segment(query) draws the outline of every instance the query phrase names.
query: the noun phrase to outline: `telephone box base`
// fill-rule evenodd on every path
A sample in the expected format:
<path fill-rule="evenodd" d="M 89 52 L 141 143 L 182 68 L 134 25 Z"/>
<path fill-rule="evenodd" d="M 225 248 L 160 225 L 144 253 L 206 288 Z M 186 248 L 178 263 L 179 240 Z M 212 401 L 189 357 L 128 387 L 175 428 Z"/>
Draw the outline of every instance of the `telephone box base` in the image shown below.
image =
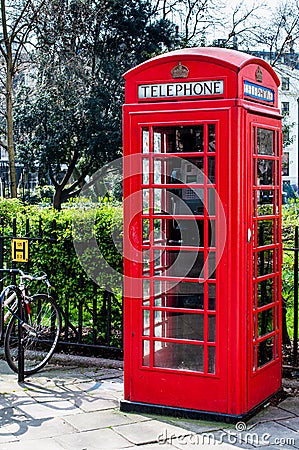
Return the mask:
<path fill-rule="evenodd" d="M 120 405 L 120 410 L 123 412 L 127 412 L 160 415 L 193 420 L 203 420 L 235 424 L 240 421 L 247 421 L 261 410 L 273 397 L 277 396 L 282 389 L 280 390 L 249 411 L 245 413 L 237 415 L 197 410 L 160 405 L 137 402 L 133 402 L 125 400 L 121 400 Z"/>

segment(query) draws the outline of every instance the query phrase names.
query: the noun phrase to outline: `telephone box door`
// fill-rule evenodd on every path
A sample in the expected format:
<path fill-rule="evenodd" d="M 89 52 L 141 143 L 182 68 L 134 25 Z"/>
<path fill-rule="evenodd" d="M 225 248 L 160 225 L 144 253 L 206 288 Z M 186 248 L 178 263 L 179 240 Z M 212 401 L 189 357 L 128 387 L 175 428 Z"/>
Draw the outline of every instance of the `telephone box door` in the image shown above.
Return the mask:
<path fill-rule="evenodd" d="M 125 132 L 130 134 L 132 155 L 134 151 L 139 164 L 125 163 L 125 174 L 131 181 L 125 184 L 125 229 L 129 229 L 131 256 L 136 262 L 126 270 L 126 291 L 132 294 L 126 303 L 125 316 L 130 323 L 127 328 L 130 334 L 126 360 L 130 367 L 130 374 L 125 383 L 125 397 L 131 401 L 209 411 L 227 412 L 227 360 L 227 272 L 225 240 L 226 236 L 226 213 L 228 189 L 228 139 L 223 130 L 228 130 L 228 112 L 224 110 L 204 111 L 181 111 L 179 114 L 175 111 L 155 114 L 155 123 L 151 123 L 149 115 L 131 115 L 130 126 L 125 126 Z M 137 173 L 129 173 L 133 166 Z"/>
<path fill-rule="evenodd" d="M 281 181 L 281 142 L 280 121 L 254 115 L 248 115 L 248 122 L 250 157 L 248 175 L 250 188 L 248 192 L 250 242 L 248 259 L 249 275 L 248 309 L 250 316 L 248 335 L 248 345 L 250 357 L 248 359 L 248 395 L 249 409 L 259 403 L 273 392 L 279 389 L 281 380 L 281 277 Z"/>

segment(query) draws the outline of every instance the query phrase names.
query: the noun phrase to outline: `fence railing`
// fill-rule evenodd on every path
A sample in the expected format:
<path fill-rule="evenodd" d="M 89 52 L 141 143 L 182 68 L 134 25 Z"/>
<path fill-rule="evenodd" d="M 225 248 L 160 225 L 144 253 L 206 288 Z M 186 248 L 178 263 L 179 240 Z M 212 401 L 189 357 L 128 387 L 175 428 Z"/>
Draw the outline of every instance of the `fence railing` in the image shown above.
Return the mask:
<path fill-rule="evenodd" d="M 66 238 L 63 243 L 57 237 L 55 220 L 53 221 L 51 233 L 44 237 L 42 222 L 32 230 L 30 220 L 26 219 L 22 236 L 18 233 L 16 219 L 13 219 L 10 235 L 4 235 L 4 230 L 0 219 L 0 268 L 21 268 L 24 272 L 31 273 L 38 269 L 46 272 L 54 288 L 51 294 L 59 305 L 62 315 L 63 325 L 61 337 L 57 349 L 72 351 L 77 353 L 122 358 L 122 297 L 112 293 L 108 286 L 99 286 L 86 276 L 83 271 L 79 274 L 73 269 L 71 264 L 63 264 L 59 267 L 47 266 L 38 264 L 38 258 L 29 258 L 27 262 L 12 262 L 12 239 L 28 239 L 29 255 L 36 253 L 38 243 L 48 247 L 49 254 L 54 254 L 56 246 L 63 246 L 70 259 L 74 256 L 74 249 L 70 238 Z M 51 281 L 57 279 L 57 271 L 64 271 L 60 274 L 61 284 L 71 287 L 63 289 Z M 4 282 L 0 282 L 1 289 Z"/>
<path fill-rule="evenodd" d="M 99 286 L 84 275 L 83 271 L 79 274 L 74 271 L 71 263 L 63 265 L 63 269 L 55 267 L 41 267 L 48 275 L 50 279 L 55 278 L 57 270 L 64 270 L 60 277 L 66 285 L 70 279 L 73 283 L 61 292 L 54 282 L 55 291 L 52 293 L 61 309 L 63 318 L 63 331 L 59 343 L 59 347 L 68 351 L 72 349 L 75 353 L 80 353 L 107 356 L 121 357 L 123 349 L 122 310 L 122 300 L 121 295 L 115 295 L 108 286 Z M 287 268 L 289 280 L 284 280 L 283 287 L 283 344 L 284 366 L 299 369 L 298 346 L 298 296 L 299 282 L 298 278 L 299 266 L 299 231 L 297 226 L 294 230 L 293 242 L 289 239 L 284 245 L 283 253 L 289 264 Z M 31 258 L 23 264 L 12 262 L 11 257 L 11 245 L 12 239 L 25 237 L 28 241 L 31 253 L 36 251 L 36 244 L 42 244 L 48 246 L 50 253 L 54 251 L 56 246 L 62 243 L 57 237 L 56 222 L 53 221 L 51 232 L 45 236 L 43 231 L 42 222 L 32 230 L 30 220 L 26 219 L 22 236 L 18 229 L 16 220 L 14 218 L 11 228 L 11 232 L 8 236 L 4 234 L 4 229 L 0 219 L 0 268 L 8 267 L 13 268 L 18 267 L 29 273 L 36 269 L 38 263 Z M 71 258 L 74 251 L 72 242 L 70 238 L 66 238 L 63 243 L 66 253 Z"/>
<path fill-rule="evenodd" d="M 298 277 L 299 263 L 299 229 L 297 225 L 294 230 L 294 237 L 293 246 L 289 246 L 285 245 L 283 248 L 283 255 L 292 255 L 292 258 L 290 266 L 293 267 L 292 282 L 288 288 L 287 294 L 289 294 L 287 299 L 283 297 L 283 345 L 286 365 L 297 369 L 299 361 L 298 360 L 298 293 L 299 281 Z M 293 336 L 289 336 L 287 329 L 287 322 L 289 323 L 289 327 L 293 332 Z M 289 321 L 287 318 L 288 312 L 291 312 Z M 287 290 L 283 286 L 283 293 Z M 287 284 L 287 280 L 284 280 L 285 284 Z"/>

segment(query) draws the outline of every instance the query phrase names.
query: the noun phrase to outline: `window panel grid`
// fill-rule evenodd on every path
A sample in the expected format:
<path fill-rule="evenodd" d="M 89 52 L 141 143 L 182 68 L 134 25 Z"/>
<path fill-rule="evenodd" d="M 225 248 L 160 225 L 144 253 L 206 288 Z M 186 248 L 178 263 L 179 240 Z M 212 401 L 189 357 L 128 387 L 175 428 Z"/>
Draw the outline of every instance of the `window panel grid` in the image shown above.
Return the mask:
<path fill-rule="evenodd" d="M 253 358 L 252 366 L 254 372 L 275 360 L 278 356 L 276 349 L 279 336 L 278 311 L 279 299 L 278 292 L 279 258 L 280 238 L 279 230 L 280 220 L 280 202 L 279 198 L 280 192 L 280 175 L 279 171 L 280 163 L 278 132 L 276 130 L 253 127 L 253 186 L 252 190 L 253 196 L 253 235 L 254 233 L 252 258 L 253 268 L 253 304 L 252 327 L 253 334 L 252 339 Z"/>
<path fill-rule="evenodd" d="M 202 124 L 196 130 L 197 135 L 192 145 L 198 146 L 196 153 L 189 151 L 183 132 L 182 138 L 169 142 L 170 129 L 158 128 L 147 128 L 143 138 L 145 149 L 143 166 L 146 173 L 143 178 L 144 202 L 142 221 L 144 271 L 143 276 L 150 286 L 150 299 L 144 299 L 143 316 L 143 367 L 154 367 L 175 368 L 198 371 L 213 375 L 217 373 L 217 350 L 216 346 L 217 332 L 216 280 L 207 279 L 211 271 L 215 275 L 216 253 L 216 200 L 214 184 L 216 180 L 216 163 L 215 124 Z M 175 308 L 168 306 L 156 308 L 155 303 L 159 301 L 159 295 L 155 295 L 154 283 L 179 282 L 168 269 L 167 252 L 176 259 L 176 251 L 185 254 L 187 259 L 189 254 L 200 255 L 204 264 L 202 278 L 196 278 L 196 285 L 199 281 L 203 288 L 203 298 L 202 309 Z M 185 189 L 190 191 L 188 201 L 192 200 L 192 189 L 202 189 L 203 203 L 208 206 L 199 211 L 190 210 L 197 215 L 196 220 L 188 214 L 173 214 L 169 217 L 166 203 L 171 196 L 170 189 L 180 190 L 187 200 Z M 198 246 L 192 242 L 183 239 L 179 246 L 166 244 L 169 224 L 174 220 L 181 223 L 181 228 L 194 221 L 199 231 Z M 170 168 L 175 166 L 171 158 L 179 156 L 190 159 L 184 163 L 189 172 L 185 179 L 192 185 L 183 181 L 170 183 Z M 179 361 L 183 347 L 186 351 L 186 355 L 200 355 L 200 360 L 189 367 L 186 361 Z M 178 342 L 182 347 L 176 347 L 178 356 L 177 362 L 170 358 L 166 364 L 168 345 L 176 345 Z M 196 177 L 188 167 L 188 163 L 196 162 L 198 168 L 204 167 L 202 171 L 207 177 L 200 174 Z M 192 323 L 197 320 L 202 321 L 202 336 L 198 330 L 195 326 L 192 334 Z M 194 279 L 187 274 L 181 282 L 195 286 Z M 185 301 L 192 307 L 192 296 L 185 295 Z M 144 294 L 148 295 L 148 285 Z M 202 136 L 203 140 L 202 148 L 200 148 Z M 165 357 L 159 359 L 163 352 Z M 177 152 L 183 150 L 182 155 Z"/>

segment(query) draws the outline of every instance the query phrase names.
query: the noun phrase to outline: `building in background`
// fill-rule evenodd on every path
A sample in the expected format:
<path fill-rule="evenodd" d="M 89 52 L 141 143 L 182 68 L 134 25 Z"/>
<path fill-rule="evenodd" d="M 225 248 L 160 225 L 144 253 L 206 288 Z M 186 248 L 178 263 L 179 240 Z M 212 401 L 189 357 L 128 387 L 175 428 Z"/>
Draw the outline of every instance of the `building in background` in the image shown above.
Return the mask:
<path fill-rule="evenodd" d="M 291 197 L 298 191 L 299 181 L 299 90 L 299 55 L 290 47 L 289 52 L 285 53 L 278 57 L 274 67 L 276 72 L 280 79 L 281 83 L 279 89 L 279 106 L 283 117 L 283 151 L 282 168 L 283 190 L 286 197 Z M 267 51 L 254 51 L 250 53 L 265 60 L 271 64 L 277 55 Z"/>

